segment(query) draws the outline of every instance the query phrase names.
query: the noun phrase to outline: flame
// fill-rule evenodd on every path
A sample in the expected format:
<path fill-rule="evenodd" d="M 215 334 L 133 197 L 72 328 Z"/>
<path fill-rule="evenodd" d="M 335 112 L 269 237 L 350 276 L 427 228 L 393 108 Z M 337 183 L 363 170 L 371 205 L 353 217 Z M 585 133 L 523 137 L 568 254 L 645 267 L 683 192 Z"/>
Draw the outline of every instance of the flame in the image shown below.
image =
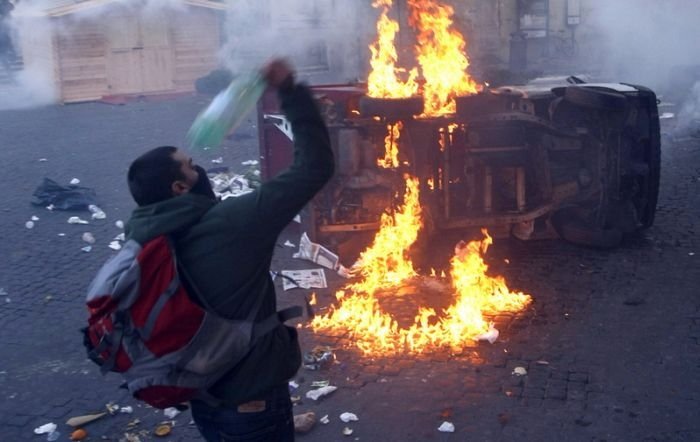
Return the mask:
<path fill-rule="evenodd" d="M 418 94 L 418 86 L 416 80 L 418 73 L 416 67 L 407 73 L 405 69 L 397 67 L 398 57 L 394 42 L 396 36 L 400 28 L 398 22 L 389 18 L 389 11 L 394 0 L 376 0 L 373 4 L 373 8 L 381 8 L 382 12 L 377 23 L 377 41 L 369 46 L 371 53 L 371 58 L 370 62 L 372 69 L 368 78 L 368 96 L 376 98 L 407 98 Z M 399 78 L 408 76 L 405 81 Z"/>
<path fill-rule="evenodd" d="M 411 12 L 409 23 L 418 32 L 416 49 L 417 59 L 420 65 L 425 82 L 423 92 L 425 103 L 424 116 L 437 116 L 456 113 L 456 108 L 455 96 L 470 95 L 478 92 L 478 84 L 468 75 L 469 61 L 466 52 L 466 43 L 464 38 L 453 26 L 454 9 L 435 0 L 407 0 Z"/>
<path fill-rule="evenodd" d="M 371 246 L 360 255 L 359 263 L 362 280 L 350 286 L 353 291 L 372 294 L 377 290 L 394 286 L 416 275 L 412 262 L 408 257 L 408 250 L 415 241 L 422 226 L 419 198 L 419 179 L 405 175 L 406 186 L 403 206 L 396 211 L 393 216 L 386 213 L 381 218 L 380 229 L 375 237 Z"/>
<path fill-rule="evenodd" d="M 377 295 L 378 291 L 394 288 L 417 277 L 407 251 L 417 238 L 422 225 L 417 178 L 406 176 L 406 187 L 403 204 L 392 216 L 385 214 L 381 221 L 381 227 L 372 244 L 360 257 L 358 264 L 361 280 L 344 288 L 336 293 L 337 305 L 331 307 L 326 315 L 315 317 L 311 324 L 313 330 L 349 332 L 358 349 L 368 356 L 407 353 L 419 354 L 446 347 L 454 351 L 461 351 L 489 329 L 489 323 L 484 315 L 519 311 L 531 303 L 531 297 L 523 293 L 510 291 L 503 277 L 487 275 L 488 267 L 483 258 L 493 240 L 485 229 L 481 230 L 485 239 L 458 243 L 451 261 L 450 278 L 453 303 L 441 313 L 430 307 L 420 307 L 413 324 L 406 328 L 401 328 L 392 316 L 382 310 Z M 433 268 L 431 280 L 437 280 Z"/>
<path fill-rule="evenodd" d="M 400 121 L 395 124 L 387 125 L 388 133 L 385 139 L 385 157 L 377 160 L 378 166 L 385 168 L 397 168 L 399 165 L 398 152 L 399 154 L 398 143 L 401 134 L 401 130 L 403 130 L 403 123 Z"/>

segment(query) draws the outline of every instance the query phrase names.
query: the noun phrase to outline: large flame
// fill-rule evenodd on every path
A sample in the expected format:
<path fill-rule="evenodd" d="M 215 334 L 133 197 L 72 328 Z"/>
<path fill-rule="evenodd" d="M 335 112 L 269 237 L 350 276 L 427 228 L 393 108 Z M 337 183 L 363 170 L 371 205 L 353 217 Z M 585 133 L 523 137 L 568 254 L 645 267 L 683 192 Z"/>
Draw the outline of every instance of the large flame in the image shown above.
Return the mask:
<path fill-rule="evenodd" d="M 397 168 L 399 165 L 399 158 L 398 160 L 399 149 L 398 142 L 400 138 L 403 127 L 403 123 L 400 121 L 395 124 L 391 124 L 387 125 L 388 133 L 385 139 L 385 153 L 384 157 L 377 160 L 377 165 L 383 168 Z"/>
<path fill-rule="evenodd" d="M 359 263 L 362 280 L 349 287 L 355 292 L 362 292 L 372 294 L 377 290 L 394 286 L 416 275 L 413 265 L 408 255 L 408 250 L 415 241 L 422 226 L 421 217 L 421 209 L 419 201 L 419 180 L 406 175 L 406 187 L 404 195 L 404 204 L 392 215 L 385 213 L 381 219 L 381 227 L 374 239 L 372 245 L 360 255 Z"/>
<path fill-rule="evenodd" d="M 456 113 L 455 97 L 474 94 L 478 92 L 478 86 L 468 73 L 469 61 L 466 52 L 466 43 L 464 38 L 453 26 L 454 9 L 435 0 L 407 0 L 411 12 L 409 24 L 416 29 L 418 42 L 416 46 L 417 60 L 421 67 L 425 83 L 423 89 L 425 104 L 424 115 L 429 116 L 436 116 Z"/>
<path fill-rule="evenodd" d="M 482 230 L 485 239 L 457 245 L 450 270 L 453 303 L 440 314 L 430 307 L 420 307 L 413 324 L 406 328 L 401 328 L 393 317 L 382 309 L 376 296 L 379 291 L 398 287 L 417 276 L 407 252 L 417 238 L 421 225 L 418 184 L 418 179 L 407 176 L 403 205 L 391 216 L 387 214 L 382 217 L 381 227 L 372 244 L 362 255 L 358 263 L 360 268 L 360 281 L 347 286 L 336 294 L 338 305 L 332 307 L 326 315 L 315 317 L 311 324 L 316 331 L 331 331 L 348 332 L 359 349 L 366 355 L 382 355 L 404 353 L 422 353 L 446 347 L 458 352 L 468 346 L 480 335 L 489 330 L 489 324 L 484 315 L 502 312 L 515 312 L 524 308 L 532 301 L 530 296 L 520 292 L 511 292 L 502 277 L 487 275 L 488 267 L 482 258 L 492 241 L 486 230 Z"/>
<path fill-rule="evenodd" d="M 394 0 L 376 0 L 372 6 L 376 8 L 381 8 L 382 12 L 377 23 L 377 30 L 378 34 L 377 41 L 370 46 L 371 56 L 370 62 L 372 69 L 368 79 L 368 96 L 376 98 L 407 98 L 418 94 L 418 86 L 416 80 L 418 73 L 416 67 L 407 73 L 405 69 L 397 67 L 398 57 L 394 42 L 396 35 L 399 31 L 400 27 L 397 21 L 391 19 L 388 14 Z M 400 79 L 407 76 L 405 80 Z"/>

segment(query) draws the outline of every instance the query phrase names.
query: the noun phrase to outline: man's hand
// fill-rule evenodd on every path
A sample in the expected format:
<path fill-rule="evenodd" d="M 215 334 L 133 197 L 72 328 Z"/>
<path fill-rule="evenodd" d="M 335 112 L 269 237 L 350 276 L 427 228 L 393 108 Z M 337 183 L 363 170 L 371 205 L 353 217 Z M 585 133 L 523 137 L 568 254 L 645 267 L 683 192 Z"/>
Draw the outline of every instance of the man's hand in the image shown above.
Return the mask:
<path fill-rule="evenodd" d="M 261 72 L 268 84 L 270 86 L 277 89 L 284 89 L 293 86 L 294 82 L 294 72 L 289 62 L 283 59 L 274 59 L 262 68 Z"/>

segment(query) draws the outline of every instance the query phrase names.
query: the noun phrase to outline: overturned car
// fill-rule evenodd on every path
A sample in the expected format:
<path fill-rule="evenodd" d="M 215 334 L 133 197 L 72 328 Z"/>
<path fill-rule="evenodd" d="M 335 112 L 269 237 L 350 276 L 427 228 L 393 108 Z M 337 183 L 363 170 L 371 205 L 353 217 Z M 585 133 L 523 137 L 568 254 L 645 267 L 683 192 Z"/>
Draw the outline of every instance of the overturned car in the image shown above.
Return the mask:
<path fill-rule="evenodd" d="M 630 84 L 586 83 L 576 77 L 539 79 L 522 86 L 486 88 L 477 94 L 456 98 L 456 112 L 447 116 L 424 117 L 422 98 L 392 99 L 369 98 L 360 85 L 322 86 L 314 88 L 329 127 L 337 161 L 336 177 L 302 213 L 304 226 L 311 237 L 326 241 L 341 241 L 356 232 L 377 230 L 382 213 L 391 209 L 408 173 L 419 178 L 425 231 L 429 234 L 446 230 L 485 227 L 498 236 L 512 235 L 523 240 L 558 237 L 579 244 L 597 247 L 615 247 L 629 234 L 653 225 L 659 187 L 660 161 L 660 130 L 656 94 L 647 88 Z M 259 105 L 260 147 L 264 177 L 272 177 L 291 162 L 291 131 L 272 96 L 266 96 Z M 397 146 L 392 165 L 388 149 Z"/>

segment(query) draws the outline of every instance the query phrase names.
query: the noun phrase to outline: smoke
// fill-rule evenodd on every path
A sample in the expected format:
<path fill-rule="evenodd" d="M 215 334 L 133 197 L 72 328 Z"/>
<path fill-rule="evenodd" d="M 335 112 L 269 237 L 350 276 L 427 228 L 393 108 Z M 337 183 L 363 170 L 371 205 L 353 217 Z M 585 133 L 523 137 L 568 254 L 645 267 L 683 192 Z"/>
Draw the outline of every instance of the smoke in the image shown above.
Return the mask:
<path fill-rule="evenodd" d="M 615 80 L 641 84 L 663 91 L 668 90 L 673 77 L 672 72 L 680 66 L 700 63 L 700 27 L 697 22 L 700 15 L 700 2 L 695 0 L 590 0 L 584 19 L 593 26 L 593 33 L 603 45 L 592 48 L 603 61 L 605 69 Z"/>
<path fill-rule="evenodd" d="M 369 54 L 368 46 L 373 35 L 376 13 L 369 2 L 322 0 L 287 0 L 282 3 L 269 0 L 228 0 L 229 10 L 225 24 L 224 35 L 226 42 L 221 52 L 222 63 L 234 73 L 253 71 L 272 57 L 285 57 L 293 62 L 301 77 L 311 82 L 343 82 L 357 79 L 366 76 Z"/>
<path fill-rule="evenodd" d="M 96 2 L 94 7 L 86 7 L 75 13 L 58 20 L 53 20 L 46 17 L 43 3 L 24 0 L 18 3 L 6 22 L 10 26 L 14 49 L 18 57 L 11 62 L 16 65 L 8 75 L 6 80 L 0 84 L 0 110 L 29 108 L 56 103 L 60 97 L 55 76 L 57 61 L 51 51 L 52 37 L 59 34 L 62 38 L 71 38 L 75 30 L 75 24 L 83 21 L 106 20 L 105 15 L 107 8 L 113 8 L 115 3 L 124 8 L 138 8 L 142 17 L 159 17 L 165 8 L 183 10 L 187 7 L 180 0 L 148 0 L 144 3 L 137 0 L 121 0 L 111 3 L 106 7 L 102 2 Z M 28 57 L 23 53 L 31 53 Z M 0 69 L 5 68 L 0 64 Z"/>

